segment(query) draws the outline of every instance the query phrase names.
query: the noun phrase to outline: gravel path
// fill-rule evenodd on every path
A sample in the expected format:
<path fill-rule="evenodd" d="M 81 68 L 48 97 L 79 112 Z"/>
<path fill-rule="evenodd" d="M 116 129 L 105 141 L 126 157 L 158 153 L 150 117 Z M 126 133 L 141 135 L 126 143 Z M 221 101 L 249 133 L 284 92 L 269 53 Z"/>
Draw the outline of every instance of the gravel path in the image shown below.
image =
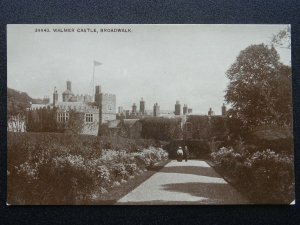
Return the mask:
<path fill-rule="evenodd" d="M 157 205 L 160 204 L 245 204 L 250 203 L 245 199 L 231 186 L 204 161 L 198 160 L 192 160 L 180 162 L 173 160 L 147 180 L 132 191 L 120 199 L 116 204 L 146 204 L 144 205 L 153 204 Z"/>

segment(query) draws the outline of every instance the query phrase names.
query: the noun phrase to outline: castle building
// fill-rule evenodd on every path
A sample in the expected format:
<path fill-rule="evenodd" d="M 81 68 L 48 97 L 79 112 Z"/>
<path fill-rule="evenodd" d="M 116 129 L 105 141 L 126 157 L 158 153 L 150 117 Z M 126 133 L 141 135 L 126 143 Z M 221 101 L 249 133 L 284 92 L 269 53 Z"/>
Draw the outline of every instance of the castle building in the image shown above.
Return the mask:
<path fill-rule="evenodd" d="M 180 101 L 176 101 L 175 108 L 175 115 L 180 115 L 181 113 L 181 106 L 179 102 Z"/>
<path fill-rule="evenodd" d="M 42 101 L 43 104 L 49 104 L 50 102 L 50 98 L 47 96 L 45 96 Z"/>
<path fill-rule="evenodd" d="M 101 113 L 100 115 L 101 117 L 101 123 L 106 123 L 111 120 L 115 120 L 116 118 L 116 96 L 117 95 L 113 94 L 102 93 L 101 90 L 100 86 L 96 86 L 95 93 L 95 100 L 94 104 L 98 107 Z"/>
<path fill-rule="evenodd" d="M 153 116 L 156 117 L 160 115 L 160 105 L 159 107 L 158 103 L 155 103 L 153 107 Z"/>
<path fill-rule="evenodd" d="M 107 122 L 116 119 L 116 94 L 110 94 L 102 93 L 100 86 L 96 86 L 95 91 L 95 100 L 93 101 L 91 95 L 74 95 L 71 88 L 71 81 L 67 81 L 67 88 L 62 94 L 62 102 L 58 102 L 58 92 L 55 87 L 53 94 L 53 104 L 50 104 L 50 99 L 47 104 L 32 104 L 29 110 L 35 110 L 40 108 L 55 107 L 56 109 L 56 118 L 58 123 L 67 124 L 71 118 L 71 114 L 74 115 L 78 115 L 74 118 L 81 121 L 83 125 L 79 128 L 77 133 L 94 135 L 98 135 L 99 125 Z"/>

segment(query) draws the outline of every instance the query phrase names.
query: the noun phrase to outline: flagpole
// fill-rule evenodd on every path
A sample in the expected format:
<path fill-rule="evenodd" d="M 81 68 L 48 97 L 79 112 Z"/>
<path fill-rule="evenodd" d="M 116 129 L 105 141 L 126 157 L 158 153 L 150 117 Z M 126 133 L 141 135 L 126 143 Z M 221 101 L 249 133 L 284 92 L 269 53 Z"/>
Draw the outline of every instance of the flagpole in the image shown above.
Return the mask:
<path fill-rule="evenodd" d="M 94 84 L 94 80 L 95 68 L 95 64 L 93 61 L 93 73 L 92 86 L 92 101 L 94 101 L 94 87 L 95 89 Z"/>
<path fill-rule="evenodd" d="M 94 96 L 95 92 L 94 94 L 95 90 L 95 67 L 98 66 L 102 65 L 103 64 L 99 62 L 94 60 L 93 63 L 93 71 L 92 86 L 93 84 L 92 90 L 93 94 L 92 92 L 92 99 L 94 99 Z"/>

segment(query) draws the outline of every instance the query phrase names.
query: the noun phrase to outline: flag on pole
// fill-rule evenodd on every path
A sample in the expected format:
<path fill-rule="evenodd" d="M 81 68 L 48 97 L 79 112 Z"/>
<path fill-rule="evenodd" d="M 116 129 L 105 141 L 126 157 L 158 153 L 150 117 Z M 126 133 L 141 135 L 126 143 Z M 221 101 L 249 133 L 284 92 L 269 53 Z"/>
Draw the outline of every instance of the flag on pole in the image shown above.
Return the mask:
<path fill-rule="evenodd" d="M 94 66 L 99 66 L 103 64 L 99 62 L 94 60 Z"/>

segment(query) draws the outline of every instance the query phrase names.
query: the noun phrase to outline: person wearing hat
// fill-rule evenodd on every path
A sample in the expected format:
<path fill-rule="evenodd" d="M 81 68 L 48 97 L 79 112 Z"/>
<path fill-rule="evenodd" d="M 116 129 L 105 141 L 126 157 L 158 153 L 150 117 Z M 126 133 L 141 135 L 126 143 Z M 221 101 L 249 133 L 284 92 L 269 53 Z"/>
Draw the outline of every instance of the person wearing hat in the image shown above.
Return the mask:
<path fill-rule="evenodd" d="M 177 151 L 177 161 L 180 161 L 181 163 L 183 156 L 183 151 L 181 147 L 182 146 L 180 146 Z"/>

